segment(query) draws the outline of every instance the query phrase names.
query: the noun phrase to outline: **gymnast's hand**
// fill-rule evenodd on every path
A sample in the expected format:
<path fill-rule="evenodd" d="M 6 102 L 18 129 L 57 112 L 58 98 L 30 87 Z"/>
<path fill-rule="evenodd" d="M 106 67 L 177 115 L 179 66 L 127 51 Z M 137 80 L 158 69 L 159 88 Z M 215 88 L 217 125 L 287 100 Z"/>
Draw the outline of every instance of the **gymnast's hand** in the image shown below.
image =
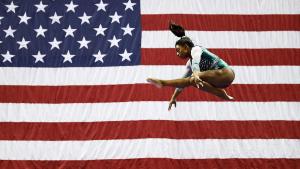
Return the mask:
<path fill-rule="evenodd" d="M 168 111 L 170 111 L 172 107 L 173 103 L 176 108 L 176 100 L 175 99 L 171 99 L 169 103 Z"/>
<path fill-rule="evenodd" d="M 192 80 L 193 80 L 197 87 L 198 88 L 200 88 L 200 86 L 203 87 L 204 86 L 202 78 L 201 80 L 198 74 L 198 72 L 193 72 L 192 76 Z"/>

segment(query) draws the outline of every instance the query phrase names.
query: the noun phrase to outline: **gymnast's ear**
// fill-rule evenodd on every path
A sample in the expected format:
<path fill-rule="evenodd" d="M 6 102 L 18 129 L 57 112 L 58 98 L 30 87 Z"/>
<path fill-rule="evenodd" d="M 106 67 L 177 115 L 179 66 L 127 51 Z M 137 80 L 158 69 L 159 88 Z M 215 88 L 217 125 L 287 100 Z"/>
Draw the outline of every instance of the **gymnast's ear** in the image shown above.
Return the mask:
<path fill-rule="evenodd" d="M 180 25 L 179 25 L 172 21 L 170 21 L 169 24 L 169 29 L 174 35 L 178 37 L 182 37 L 185 36 L 185 32 L 184 28 Z"/>

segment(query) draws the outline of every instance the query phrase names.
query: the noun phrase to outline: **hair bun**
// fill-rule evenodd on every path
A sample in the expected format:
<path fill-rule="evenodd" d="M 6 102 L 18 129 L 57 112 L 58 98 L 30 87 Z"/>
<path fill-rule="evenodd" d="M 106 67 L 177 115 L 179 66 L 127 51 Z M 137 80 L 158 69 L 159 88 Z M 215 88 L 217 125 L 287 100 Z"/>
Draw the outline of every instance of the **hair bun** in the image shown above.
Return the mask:
<path fill-rule="evenodd" d="M 170 21 L 169 24 L 169 28 L 172 33 L 176 36 L 178 37 L 182 37 L 185 36 L 185 31 L 183 27 L 179 25 L 172 21 Z"/>

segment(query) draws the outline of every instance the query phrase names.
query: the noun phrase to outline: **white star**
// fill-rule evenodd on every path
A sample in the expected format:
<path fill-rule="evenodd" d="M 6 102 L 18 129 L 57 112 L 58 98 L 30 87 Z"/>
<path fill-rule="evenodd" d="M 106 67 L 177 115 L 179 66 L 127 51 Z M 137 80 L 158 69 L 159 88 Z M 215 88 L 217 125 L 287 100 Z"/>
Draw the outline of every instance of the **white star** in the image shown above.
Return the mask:
<path fill-rule="evenodd" d="M 37 11 L 35 12 L 43 11 L 41 12 L 45 12 L 45 8 L 49 5 L 44 5 L 41 0 L 40 3 L 41 4 L 37 4 L 33 6 L 37 7 Z"/>
<path fill-rule="evenodd" d="M 32 17 L 28 17 L 26 13 L 26 11 L 23 16 L 18 16 L 20 19 L 19 25 L 20 24 L 24 22 L 26 24 L 28 24 L 28 20 Z"/>
<path fill-rule="evenodd" d="M 4 62 L 8 61 L 12 63 L 11 58 L 15 56 L 16 55 L 11 55 L 9 51 L 8 50 L 6 54 L 1 54 L 4 58 L 3 62 Z"/>
<path fill-rule="evenodd" d="M 13 11 L 11 12 L 15 13 L 15 9 L 20 6 L 14 5 L 13 0 L 10 5 L 4 5 L 8 8 L 7 12 Z"/>
<path fill-rule="evenodd" d="M 95 62 L 99 61 L 103 63 L 104 63 L 103 58 L 103 57 L 107 55 L 105 54 L 101 54 L 101 52 L 99 49 L 98 53 L 93 55 L 95 58 Z"/>
<path fill-rule="evenodd" d="M 125 49 L 123 54 L 119 54 L 121 57 L 122 55 L 122 61 L 126 60 L 131 61 L 129 56 L 133 55 L 131 54 L 133 53 L 128 53 L 126 49 Z"/>
<path fill-rule="evenodd" d="M 120 23 L 119 19 L 123 16 L 117 14 L 117 12 L 115 12 L 114 15 L 112 15 L 108 16 L 112 18 L 112 19 L 111 23 L 116 22 Z"/>
<path fill-rule="evenodd" d="M 0 16 L 0 23 L 1 25 L 1 20 L 4 18 Z"/>
<path fill-rule="evenodd" d="M 123 27 L 120 29 L 124 30 L 124 34 L 122 35 L 124 35 L 128 34 L 132 36 L 131 30 L 132 31 L 136 28 L 130 28 L 129 24 L 128 23 L 126 27 Z"/>
<path fill-rule="evenodd" d="M 40 35 L 44 37 L 45 37 L 45 34 L 44 34 L 47 30 L 48 29 L 43 29 L 41 25 L 40 25 L 38 29 L 34 29 L 37 33 L 36 37 L 40 36 Z"/>
<path fill-rule="evenodd" d="M 64 63 L 67 61 L 70 61 L 68 62 L 72 63 L 72 58 L 76 55 L 71 55 L 69 51 L 69 49 L 67 53 L 68 54 L 62 54 L 62 55 L 64 58 L 63 64 Z"/>
<path fill-rule="evenodd" d="M 26 48 L 24 49 L 28 49 L 27 45 L 29 45 L 27 44 L 31 42 L 30 41 L 26 41 L 24 38 L 23 36 L 22 41 L 17 41 L 17 42 L 20 46 L 19 45 L 19 49 Z"/>
<path fill-rule="evenodd" d="M 91 41 L 87 41 L 84 36 L 81 41 L 77 41 L 79 44 L 80 42 L 80 48 L 79 48 L 80 50 L 83 46 L 84 47 L 88 49 L 88 43 L 92 42 Z"/>
<path fill-rule="evenodd" d="M 87 16 L 85 12 L 84 12 L 83 16 L 77 18 L 81 19 L 81 24 L 82 24 L 86 22 L 86 23 L 90 24 L 89 20 L 91 17 L 92 16 Z"/>
<path fill-rule="evenodd" d="M 103 28 L 101 24 L 100 24 L 98 28 L 95 28 L 93 29 L 97 31 L 96 36 L 100 34 L 104 36 L 105 36 L 105 35 L 104 31 L 108 28 Z"/>
<path fill-rule="evenodd" d="M 6 35 L 5 38 L 9 36 L 14 37 L 14 34 L 13 34 L 16 30 L 15 29 L 11 29 L 11 26 L 8 26 L 10 27 L 6 30 L 3 31 L 7 34 Z"/>
<path fill-rule="evenodd" d="M 98 7 L 97 11 L 104 10 L 102 11 L 106 11 L 105 7 L 109 4 L 103 3 L 103 1 L 101 0 L 98 4 L 94 4 Z"/>
<path fill-rule="evenodd" d="M 56 22 L 60 24 L 60 18 L 63 16 L 58 16 L 56 12 L 55 13 L 53 16 L 49 17 L 52 21 L 52 23 L 51 24 L 57 23 Z"/>
<path fill-rule="evenodd" d="M 71 1 L 70 4 L 68 4 L 64 5 L 68 8 L 67 11 L 67 12 L 71 11 L 75 13 L 75 8 L 79 6 L 77 4 L 73 4 L 73 1 Z"/>
<path fill-rule="evenodd" d="M 39 50 L 38 53 L 36 55 L 32 55 L 36 60 L 35 59 L 35 63 L 39 62 L 39 61 L 44 63 L 44 62 L 43 58 L 47 55 L 43 54 L 41 54 Z"/>
<path fill-rule="evenodd" d="M 59 44 L 63 42 L 61 41 L 57 41 L 55 37 L 54 40 L 51 42 L 48 43 L 51 45 L 51 49 L 50 49 L 51 51 L 54 47 L 55 48 L 59 49 Z"/>
<path fill-rule="evenodd" d="M 72 29 L 70 25 L 69 26 L 67 29 L 62 29 L 66 32 L 65 37 L 70 36 L 74 37 L 74 31 L 78 30 L 76 29 Z"/>
<path fill-rule="evenodd" d="M 122 39 L 116 39 L 116 38 L 114 35 L 112 40 L 107 40 L 111 43 L 110 48 L 114 46 L 115 46 L 119 47 L 118 42 Z"/>
<path fill-rule="evenodd" d="M 132 3 L 131 0 L 127 0 L 129 1 L 127 3 L 123 3 L 126 7 L 125 8 L 125 12 L 127 9 L 131 9 L 133 12 L 133 6 L 137 4 L 136 3 Z"/>

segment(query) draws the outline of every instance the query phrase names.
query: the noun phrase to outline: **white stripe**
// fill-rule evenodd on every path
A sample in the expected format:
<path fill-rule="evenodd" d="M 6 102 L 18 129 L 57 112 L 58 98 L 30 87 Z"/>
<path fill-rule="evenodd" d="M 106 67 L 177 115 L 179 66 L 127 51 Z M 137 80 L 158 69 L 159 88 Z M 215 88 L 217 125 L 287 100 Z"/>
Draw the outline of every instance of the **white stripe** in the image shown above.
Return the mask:
<path fill-rule="evenodd" d="M 246 31 L 248 32 L 238 31 L 187 31 L 187 36 L 191 38 L 196 45 L 200 45 L 209 48 L 258 48 L 300 48 L 300 31 L 270 31 L 254 32 Z M 169 31 L 142 31 L 142 39 L 141 48 L 174 48 L 175 43 L 179 38 L 175 36 Z"/>
<path fill-rule="evenodd" d="M 121 159 L 144 158 L 163 158 L 186 159 L 194 159 L 227 158 L 300 158 L 300 149 L 295 147 L 300 147 L 300 141 L 291 139 L 276 139 L 272 140 L 260 139 L 244 139 L 240 140 L 236 139 L 213 139 L 197 140 L 147 139 L 137 139 L 127 140 L 106 140 L 84 141 L 0 141 L 0 159 L 3 160 L 85 160 L 108 159 Z"/>
<path fill-rule="evenodd" d="M 0 104 L 0 122 L 87 122 L 120 121 L 143 120 L 163 120 L 186 121 L 209 120 L 275 120 L 300 121 L 300 102 L 269 102 L 265 103 L 261 102 L 177 102 L 177 107 L 169 111 L 167 110 L 168 102 L 148 102 L 131 102 L 117 103 L 69 104 L 27 104 L 5 103 Z"/>
<path fill-rule="evenodd" d="M 173 1 L 167 0 L 141 0 L 141 13 L 144 14 L 299 14 L 300 12 L 299 5 L 300 7 L 300 0 L 200 0 L 202 1 L 196 0 L 171 0 Z"/>
<path fill-rule="evenodd" d="M 146 78 L 151 77 L 165 79 L 173 79 L 182 77 L 185 70 L 185 66 L 171 65 L 173 66 L 133 66 L 111 67 L 101 67 L 85 68 L 81 67 L 71 68 L 24 68 L 4 67 L 0 69 L 0 85 L 49 85 L 53 86 L 66 85 L 91 85 L 126 84 L 147 83 Z M 234 84 L 300 84 L 300 66 L 233 66 L 236 76 Z"/>

